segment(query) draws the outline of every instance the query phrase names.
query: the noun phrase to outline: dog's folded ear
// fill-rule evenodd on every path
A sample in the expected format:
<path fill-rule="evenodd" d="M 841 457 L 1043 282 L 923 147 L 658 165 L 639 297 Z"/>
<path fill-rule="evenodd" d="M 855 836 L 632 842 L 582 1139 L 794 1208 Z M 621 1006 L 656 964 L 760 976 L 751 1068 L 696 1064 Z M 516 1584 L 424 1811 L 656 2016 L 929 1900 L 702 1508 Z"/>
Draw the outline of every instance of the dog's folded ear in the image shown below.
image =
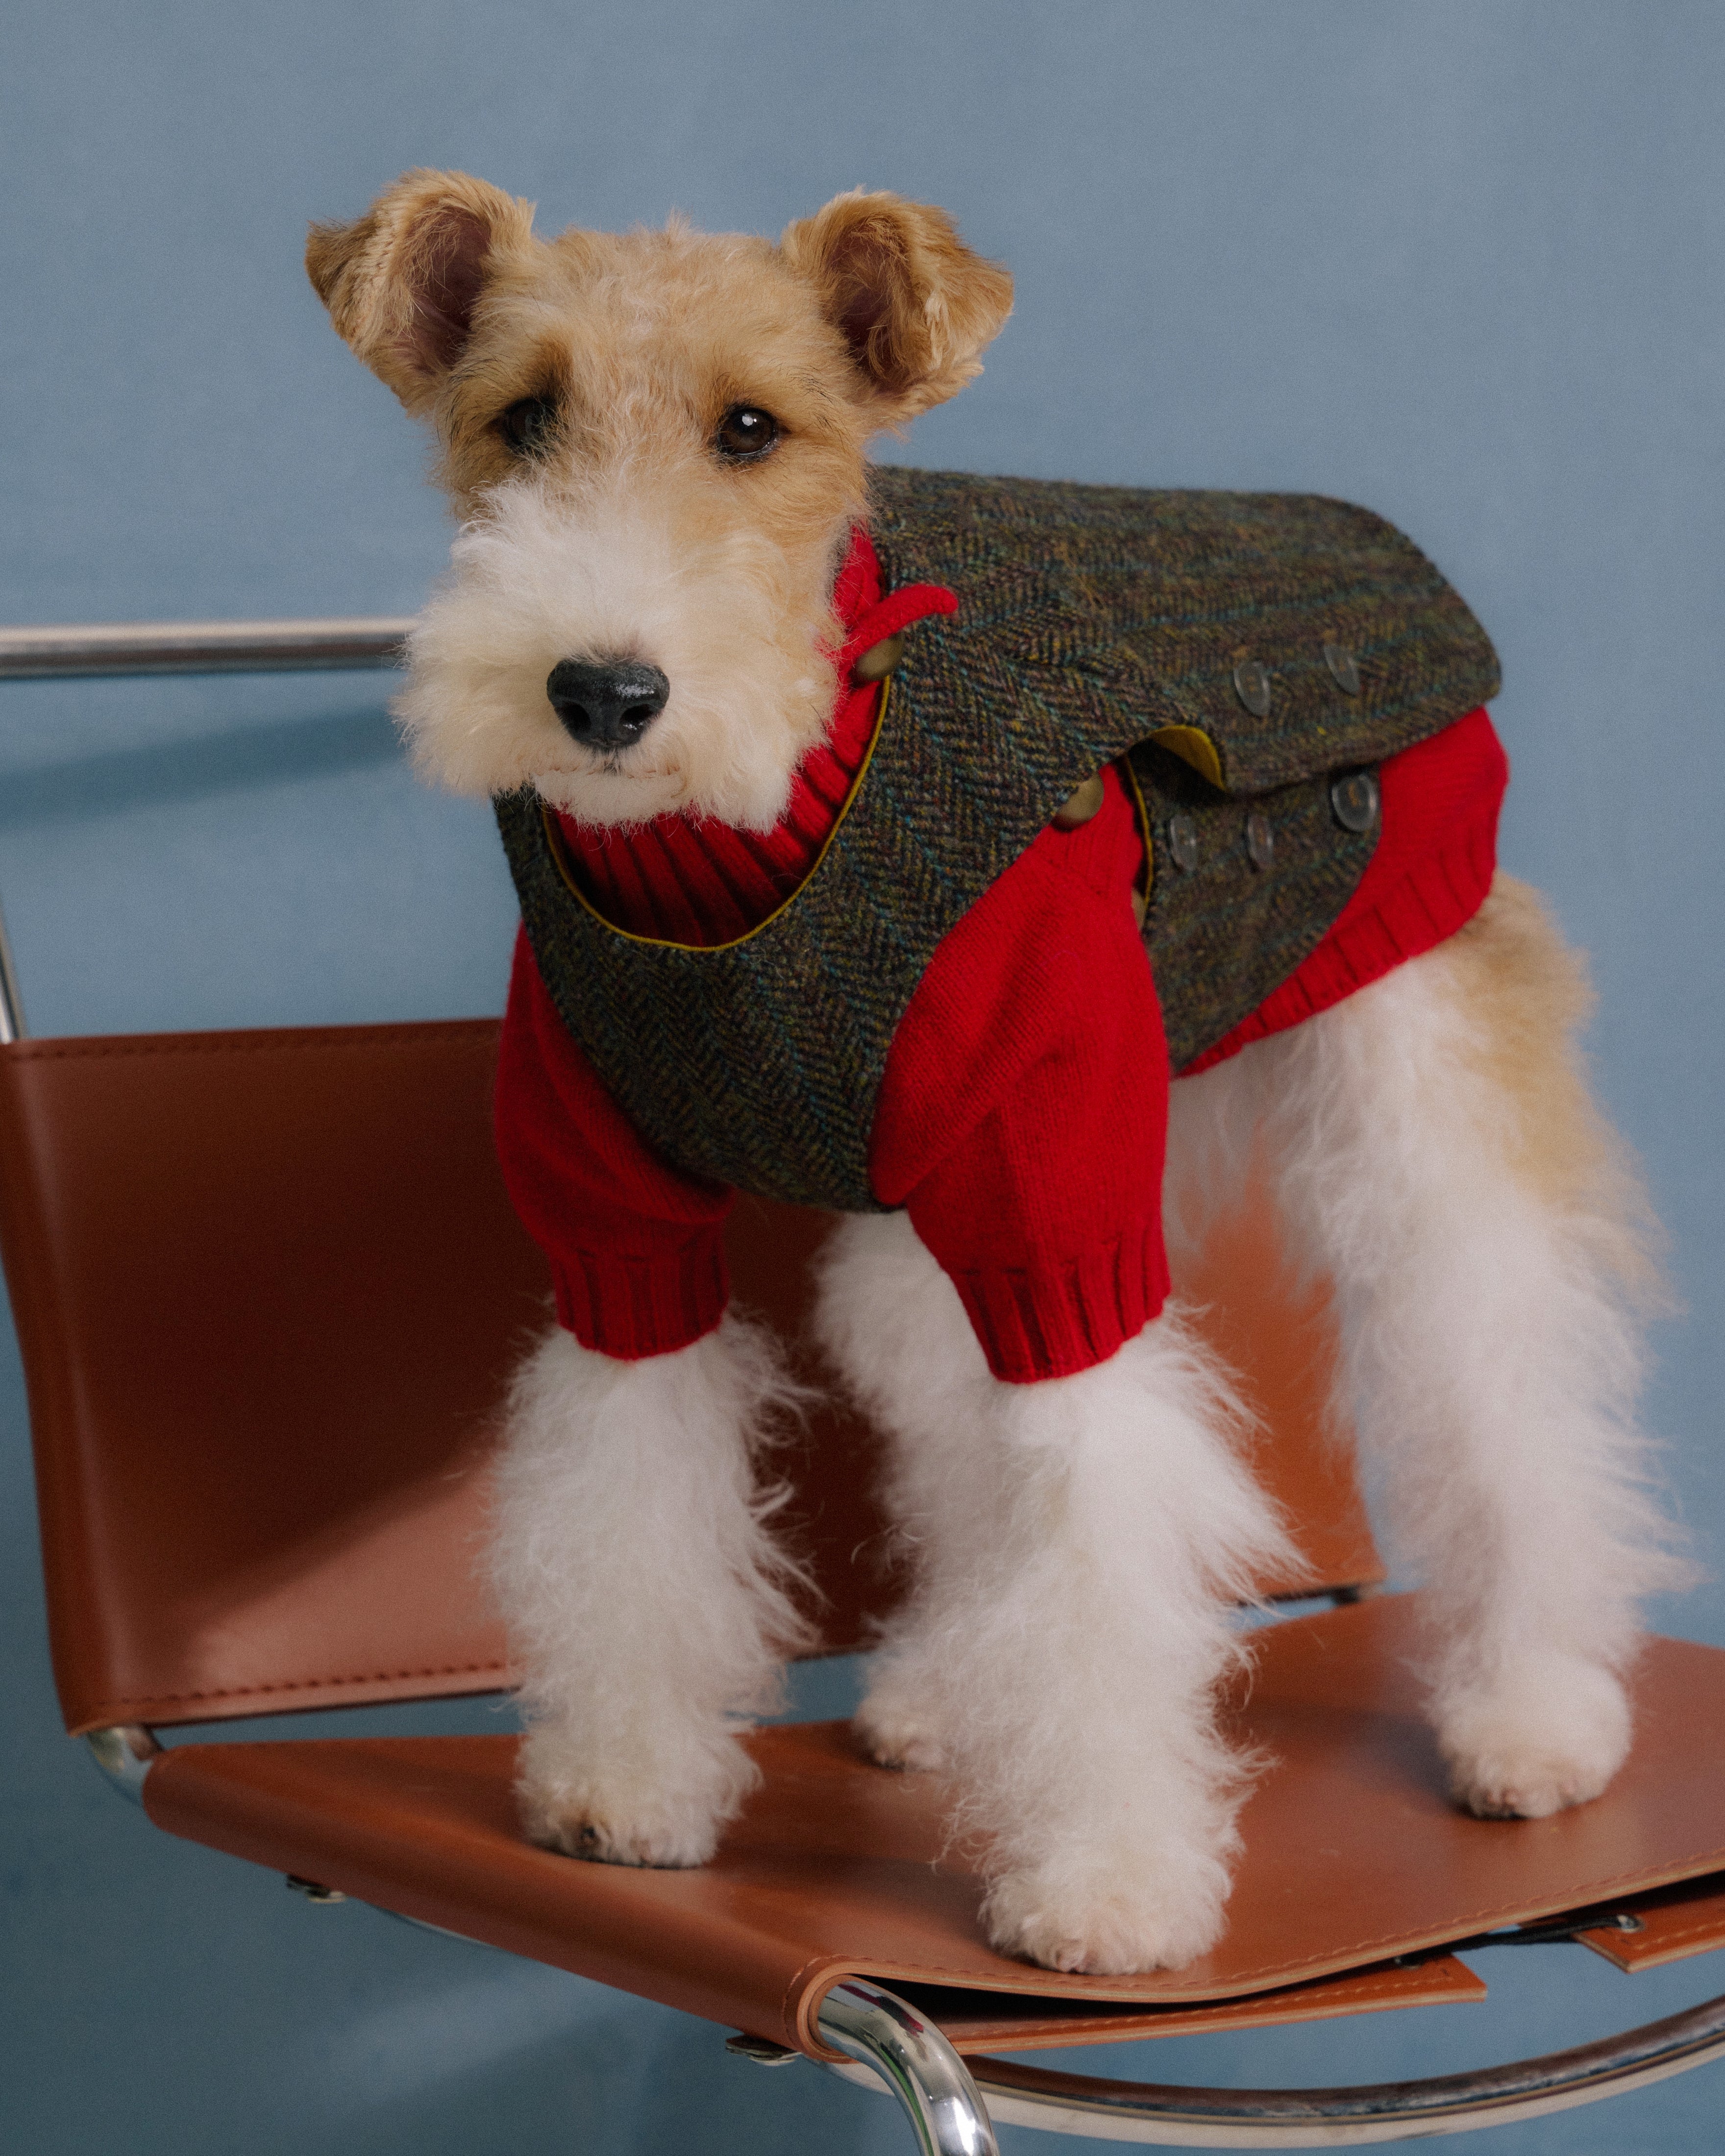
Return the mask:
<path fill-rule="evenodd" d="M 469 341 L 475 311 L 487 281 L 508 259 L 523 257 L 531 245 L 532 206 L 465 174 L 420 170 L 406 173 L 354 223 L 312 225 L 306 249 L 306 270 L 338 332 L 411 411 L 424 410 Z"/>
<path fill-rule="evenodd" d="M 1009 272 L 967 248 L 945 212 L 887 193 L 858 190 L 837 197 L 811 218 L 792 223 L 782 236 L 781 250 L 789 266 L 816 284 L 827 318 L 842 331 L 884 424 L 896 424 L 952 397 L 981 371 L 979 357 L 1010 312 L 1013 287 Z"/>

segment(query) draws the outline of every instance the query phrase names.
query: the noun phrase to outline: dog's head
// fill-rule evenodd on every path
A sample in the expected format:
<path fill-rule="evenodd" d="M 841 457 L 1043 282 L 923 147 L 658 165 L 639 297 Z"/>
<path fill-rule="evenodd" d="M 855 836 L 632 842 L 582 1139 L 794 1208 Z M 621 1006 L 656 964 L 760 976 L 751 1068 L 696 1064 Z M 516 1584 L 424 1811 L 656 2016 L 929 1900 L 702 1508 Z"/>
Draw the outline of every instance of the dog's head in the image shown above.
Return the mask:
<path fill-rule="evenodd" d="M 531 783 L 548 803 L 593 824 L 632 823 L 675 808 L 762 829 L 782 814 L 796 766 L 822 733 L 834 704 L 831 589 L 838 561 L 865 500 L 865 442 L 957 393 L 1010 309 L 1010 279 L 964 246 L 945 213 L 883 193 L 844 194 L 772 242 L 670 228 L 615 235 L 572 229 L 548 243 L 533 236 L 531 207 L 464 174 L 409 173 L 354 224 L 313 228 L 306 266 L 338 331 L 413 413 L 432 421 L 443 446 L 439 474 L 463 521 L 449 579 L 424 613 L 409 646 L 409 681 L 397 706 L 420 768 L 459 792 L 486 796 Z"/>

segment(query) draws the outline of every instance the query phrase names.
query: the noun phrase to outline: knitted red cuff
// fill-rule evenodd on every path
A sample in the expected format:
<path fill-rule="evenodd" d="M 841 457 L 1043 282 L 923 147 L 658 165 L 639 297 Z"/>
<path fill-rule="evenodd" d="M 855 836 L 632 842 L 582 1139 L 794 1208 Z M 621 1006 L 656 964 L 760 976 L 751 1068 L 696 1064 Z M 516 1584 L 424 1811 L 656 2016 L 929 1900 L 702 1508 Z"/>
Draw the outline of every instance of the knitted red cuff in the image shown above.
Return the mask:
<path fill-rule="evenodd" d="M 1109 1358 L 1159 1314 L 1169 1291 L 1169 1277 L 1159 1220 L 1117 1240 L 1065 1263 L 1018 1268 L 957 1271 L 951 1275 L 993 1376 L 1004 1382 L 1026 1384 L 1077 1373 Z"/>
<path fill-rule="evenodd" d="M 728 1279 L 721 1226 L 704 1229 L 670 1254 L 653 1257 L 575 1250 L 552 1265 L 558 1322 L 588 1348 L 624 1361 L 642 1359 L 685 1348 L 716 1327 L 728 1304 Z"/>

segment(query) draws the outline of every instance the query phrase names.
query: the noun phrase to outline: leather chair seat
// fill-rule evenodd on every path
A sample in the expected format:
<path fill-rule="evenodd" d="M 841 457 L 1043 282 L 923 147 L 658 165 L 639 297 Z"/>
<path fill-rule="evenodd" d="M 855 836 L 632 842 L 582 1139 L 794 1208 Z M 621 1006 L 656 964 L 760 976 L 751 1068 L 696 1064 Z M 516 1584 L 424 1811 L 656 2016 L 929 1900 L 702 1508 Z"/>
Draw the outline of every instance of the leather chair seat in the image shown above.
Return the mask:
<path fill-rule="evenodd" d="M 1725 1652 L 1666 1639 L 1652 1640 L 1635 1674 L 1637 1740 L 1631 1758 L 1604 1797 L 1546 1820 L 1476 1820 L 1452 1806 L 1409 1665 L 1414 1648 L 1414 1598 L 1385 1597 L 1286 1621 L 1265 1630 L 1250 1695 L 1234 1709 L 1241 1737 L 1272 1756 L 1248 1806 L 1228 1932 L 1214 1952 L 1186 1969 L 1108 1979 L 1058 1976 L 991 1953 L 978 1931 L 977 1879 L 943 1843 L 939 1778 L 885 1771 L 865 1759 L 843 1723 L 768 1727 L 750 1740 L 764 1780 L 709 1867 L 680 1872 L 578 1862 L 526 1845 L 516 1824 L 511 1736 L 180 1744 L 157 1760 L 144 1789 L 147 1811 L 160 1827 L 398 1912 L 824 2056 L 814 2019 L 824 1992 L 847 1975 L 872 1976 L 915 1999 L 962 2051 L 1059 2045 L 1481 1997 L 1485 1985 L 1441 1948 L 1504 1925 L 1597 1907 L 1601 1923 L 1585 1940 L 1632 1966 L 1608 1913 L 1639 1907 L 1645 1961 L 1725 1942 L 1725 1893 L 1654 1893 L 1725 1866 Z"/>

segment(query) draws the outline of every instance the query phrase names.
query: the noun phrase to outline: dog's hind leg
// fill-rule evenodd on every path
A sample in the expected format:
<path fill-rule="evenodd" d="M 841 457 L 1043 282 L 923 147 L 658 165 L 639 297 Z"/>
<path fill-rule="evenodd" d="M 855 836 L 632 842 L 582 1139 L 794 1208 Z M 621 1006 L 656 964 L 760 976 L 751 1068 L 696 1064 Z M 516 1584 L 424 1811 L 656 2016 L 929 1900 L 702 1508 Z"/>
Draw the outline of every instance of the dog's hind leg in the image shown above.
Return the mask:
<path fill-rule="evenodd" d="M 1501 876 L 1481 914 L 1450 941 L 1301 1026 L 1244 1052 L 1241 1077 L 1258 1091 L 1296 1247 L 1333 1278 L 1342 1330 L 1341 1398 L 1388 1503 L 1394 1553 L 1421 1578 L 1432 1623 L 1430 1661 L 1433 1716 L 1457 1799 L 1479 1813 L 1542 1816 L 1599 1793 L 1626 1754 L 1630 1722 L 1620 1673 L 1636 1648 L 1639 1598 L 1681 1577 L 1645 1481 L 1647 1453 L 1632 1413 L 1640 1358 L 1635 1309 L 1652 1281 L 1639 1187 L 1589 1097 L 1572 1038 L 1589 1005 L 1584 976 L 1533 892 Z"/>
<path fill-rule="evenodd" d="M 959 1789 L 957 1832 L 976 1848 L 988 1887 L 983 1915 L 994 1944 L 1062 1969 L 1112 1973 L 1183 1964 L 1219 1933 L 1245 1771 L 1215 1727 L 1215 1689 L 1239 1658 L 1228 1609 L 1283 1549 L 1271 1512 L 1235 1453 L 1237 1411 L 1178 1314 L 1168 1312 L 1106 1363 L 1076 1376 L 1027 1386 L 1001 1383 L 990 1375 L 956 1293 L 901 1215 L 845 1222 L 832 1243 L 820 1308 L 823 1336 L 853 1388 L 890 1435 L 894 1456 L 889 1496 L 916 1564 L 915 1599 L 887 1643 L 861 1725 L 878 1753 L 942 1758 Z"/>
<path fill-rule="evenodd" d="M 528 1724 L 517 1785 L 530 1836 L 572 1855 L 619 1863 L 684 1866 L 706 1861 L 757 1775 L 737 1736 L 740 1720 L 775 1704 L 783 1658 L 806 1630 L 788 1596 L 795 1574 L 768 1531 L 775 1496 L 757 1482 L 757 1457 L 774 1411 L 794 1402 L 768 1335 L 732 1316 L 713 1333 L 677 1352 L 629 1363 L 587 1351 L 567 1332 L 551 1332 L 521 1369 L 511 1397 L 494 1506 L 491 1579 L 509 1629 Z"/>

